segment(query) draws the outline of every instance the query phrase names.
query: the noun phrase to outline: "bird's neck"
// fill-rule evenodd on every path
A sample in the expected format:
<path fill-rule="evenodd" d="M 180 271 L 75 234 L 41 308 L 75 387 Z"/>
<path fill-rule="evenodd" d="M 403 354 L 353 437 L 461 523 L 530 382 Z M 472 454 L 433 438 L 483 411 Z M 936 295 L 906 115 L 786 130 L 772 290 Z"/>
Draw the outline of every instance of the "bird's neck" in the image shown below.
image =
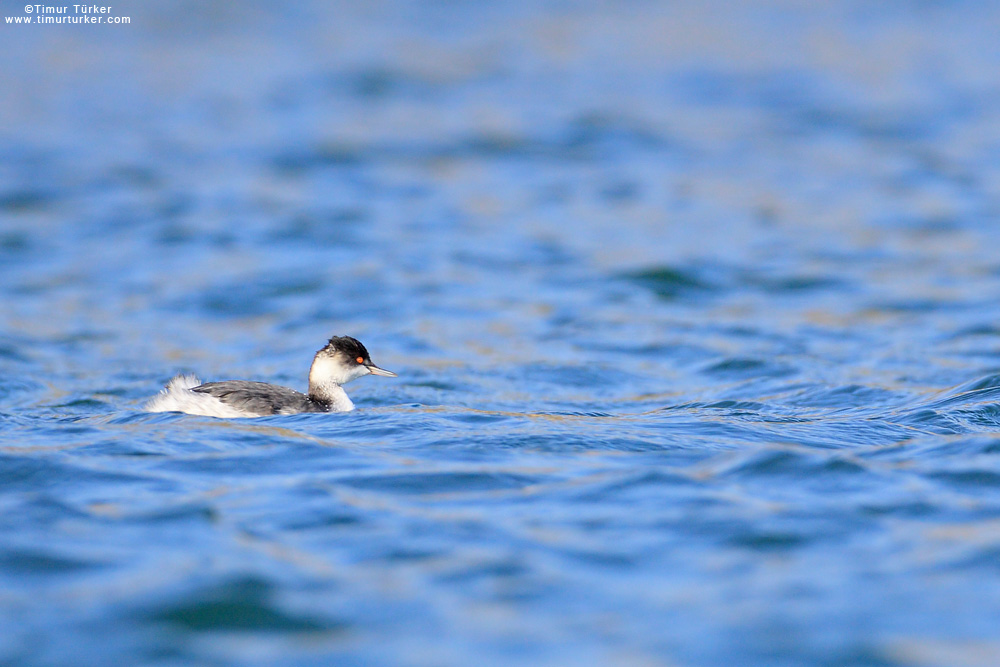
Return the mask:
<path fill-rule="evenodd" d="M 341 385 L 352 378 L 344 376 L 343 368 L 335 360 L 321 354 L 317 354 L 310 369 L 309 380 L 309 395 L 313 400 L 330 405 L 329 411 L 346 411 L 354 409 L 354 405 L 344 390 Z"/>
<path fill-rule="evenodd" d="M 354 409 L 353 403 L 341 385 L 332 382 L 324 383 L 318 383 L 310 382 L 309 391 L 309 397 L 314 401 L 324 404 L 329 405 L 329 411 L 334 412 L 350 411 Z"/>

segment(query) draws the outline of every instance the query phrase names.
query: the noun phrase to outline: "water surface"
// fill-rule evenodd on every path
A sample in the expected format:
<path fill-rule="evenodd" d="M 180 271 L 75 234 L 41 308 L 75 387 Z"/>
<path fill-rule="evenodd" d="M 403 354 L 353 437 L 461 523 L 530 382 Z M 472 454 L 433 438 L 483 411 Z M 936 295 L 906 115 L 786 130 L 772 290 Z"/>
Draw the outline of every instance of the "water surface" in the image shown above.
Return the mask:
<path fill-rule="evenodd" d="M 133 24 L 87 32 L 78 26 L 1 27 L 8 62 L 0 81 L 0 343 L 0 661 L 4 664 L 347 664 L 984 665 L 1000 661 L 1000 257 L 1000 162 L 995 11 L 984 3 L 828 4 L 712 2 L 694 7 L 544 3 L 389 3 L 373 7 L 143 3 L 121 7 Z M 365 378 L 349 386 L 357 412 L 230 420 L 141 412 L 142 403 L 178 371 L 211 380 L 245 377 L 304 389 L 310 356 L 333 334 L 354 334 L 397 379 Z"/>

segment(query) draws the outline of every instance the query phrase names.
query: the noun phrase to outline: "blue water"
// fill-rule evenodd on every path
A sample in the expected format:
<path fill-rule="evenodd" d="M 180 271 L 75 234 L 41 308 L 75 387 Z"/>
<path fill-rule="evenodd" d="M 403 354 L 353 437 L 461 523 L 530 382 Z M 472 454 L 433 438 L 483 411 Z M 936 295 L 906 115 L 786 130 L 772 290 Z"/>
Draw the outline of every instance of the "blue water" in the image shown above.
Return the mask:
<path fill-rule="evenodd" d="M 372 5 L 141 2 L 114 6 L 129 26 L 0 26 L 0 478 L 0 665 L 354 664 L 749 665 L 990 665 L 1000 663 L 1000 100 L 997 7 L 985 2 L 801 3 L 391 3 Z M 238 420 L 142 413 L 141 405 L 178 371 L 304 387 L 311 355 L 333 334 L 356 335 L 397 379 L 366 377 L 348 386 L 357 412 Z"/>

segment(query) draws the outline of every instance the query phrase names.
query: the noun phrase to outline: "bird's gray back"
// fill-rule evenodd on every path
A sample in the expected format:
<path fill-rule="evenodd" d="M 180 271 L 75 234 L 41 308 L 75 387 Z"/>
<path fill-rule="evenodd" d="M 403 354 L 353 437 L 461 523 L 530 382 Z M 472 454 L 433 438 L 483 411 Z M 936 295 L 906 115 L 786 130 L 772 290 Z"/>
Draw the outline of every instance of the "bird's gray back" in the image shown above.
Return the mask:
<path fill-rule="evenodd" d="M 205 383 L 193 388 L 192 391 L 210 395 L 233 408 L 260 415 L 289 414 L 304 412 L 321 412 L 326 410 L 325 406 L 310 399 L 307 395 L 288 388 L 261 382 L 235 380 Z"/>

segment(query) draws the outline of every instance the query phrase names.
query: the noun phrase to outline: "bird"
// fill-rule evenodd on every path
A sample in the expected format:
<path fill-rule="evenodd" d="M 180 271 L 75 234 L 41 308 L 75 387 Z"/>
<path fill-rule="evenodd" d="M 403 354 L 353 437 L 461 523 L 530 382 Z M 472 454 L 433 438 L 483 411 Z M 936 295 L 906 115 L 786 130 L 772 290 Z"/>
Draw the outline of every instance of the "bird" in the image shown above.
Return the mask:
<path fill-rule="evenodd" d="M 309 373 L 308 393 L 304 394 L 289 388 L 262 382 L 235 380 L 202 383 L 195 375 L 185 374 L 176 376 L 155 396 L 143 406 L 146 412 L 181 412 L 189 414 L 224 418 L 255 417 L 274 415 L 287 415 L 311 412 L 344 412 L 353 410 L 355 406 L 341 385 L 366 375 L 397 377 L 396 373 L 380 368 L 373 363 L 367 350 L 361 342 L 351 336 L 335 336 L 315 354 Z"/>

